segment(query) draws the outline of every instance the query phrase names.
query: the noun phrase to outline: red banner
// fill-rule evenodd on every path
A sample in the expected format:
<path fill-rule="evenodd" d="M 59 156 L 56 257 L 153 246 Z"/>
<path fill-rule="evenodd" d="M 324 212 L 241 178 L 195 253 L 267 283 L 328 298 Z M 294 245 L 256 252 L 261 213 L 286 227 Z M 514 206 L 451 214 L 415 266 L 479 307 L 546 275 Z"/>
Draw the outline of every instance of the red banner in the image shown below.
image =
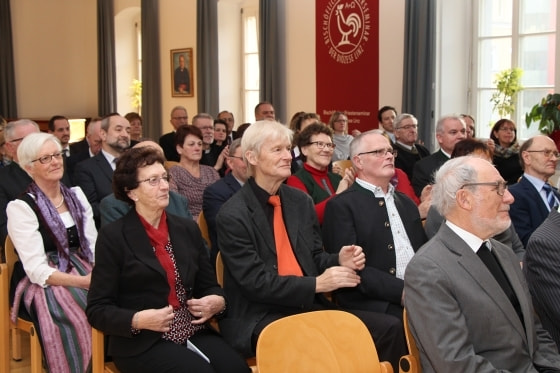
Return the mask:
<path fill-rule="evenodd" d="M 362 131 L 378 127 L 377 115 L 379 96 L 379 64 L 378 59 L 379 51 L 379 7 L 378 0 L 316 0 L 316 58 L 317 112 L 326 124 L 334 111 L 345 111 L 349 120 L 349 132 L 356 128 Z"/>

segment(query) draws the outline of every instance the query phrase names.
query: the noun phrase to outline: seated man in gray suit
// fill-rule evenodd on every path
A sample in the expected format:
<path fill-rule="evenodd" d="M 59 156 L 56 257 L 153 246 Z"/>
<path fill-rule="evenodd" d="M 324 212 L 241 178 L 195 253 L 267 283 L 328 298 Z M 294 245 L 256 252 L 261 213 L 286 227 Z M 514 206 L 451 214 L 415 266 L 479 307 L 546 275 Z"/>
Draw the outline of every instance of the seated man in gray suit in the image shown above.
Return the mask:
<path fill-rule="evenodd" d="M 560 372 L 560 356 L 555 344 L 534 314 L 530 294 L 517 258 L 512 250 L 491 237 L 507 228 L 510 224 L 509 207 L 514 199 L 507 189 L 506 183 L 491 163 L 478 157 L 466 156 L 449 160 L 437 172 L 431 201 L 446 220 L 436 235 L 422 247 L 409 263 L 405 273 L 405 303 L 412 333 L 420 353 L 423 373 L 440 372 Z"/>
<path fill-rule="evenodd" d="M 101 226 L 105 225 L 119 219 L 128 213 L 132 206 L 123 201 L 116 198 L 112 192 L 111 194 L 102 199 L 99 206 L 101 222 Z M 183 196 L 170 190 L 169 195 L 169 203 L 165 210 L 169 213 L 183 217 L 192 219 L 192 215 L 188 207 L 188 200 Z M 151 147 L 159 151 L 162 156 L 165 154 L 161 146 L 154 141 L 146 140 L 147 141 L 142 141 L 133 146 L 134 148 L 147 147 Z"/>

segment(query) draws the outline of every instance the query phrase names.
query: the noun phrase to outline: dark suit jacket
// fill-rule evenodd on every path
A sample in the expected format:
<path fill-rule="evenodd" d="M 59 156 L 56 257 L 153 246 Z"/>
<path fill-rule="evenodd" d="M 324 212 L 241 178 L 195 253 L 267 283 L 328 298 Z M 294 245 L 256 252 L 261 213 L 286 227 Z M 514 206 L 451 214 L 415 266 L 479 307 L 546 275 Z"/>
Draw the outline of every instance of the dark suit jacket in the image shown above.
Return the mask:
<path fill-rule="evenodd" d="M 80 186 L 86 196 L 92 207 L 97 228 L 100 226 L 100 222 L 99 203 L 104 197 L 112 193 L 112 181 L 113 169 L 101 151 L 95 156 L 87 159 L 77 164 L 74 173 L 74 179 L 75 185 Z"/>
<path fill-rule="evenodd" d="M 323 243 L 326 251 L 337 254 L 343 246 L 354 244 L 361 246 L 366 257 L 366 267 L 361 272 L 361 284 L 356 288 L 339 289 L 336 293 L 336 299 L 342 307 L 380 312 L 386 312 L 391 304 L 401 305 L 402 293 L 404 286 L 404 281 L 396 277 L 396 259 L 393 236 L 389 223 L 389 218 L 384 198 L 376 198 L 373 193 L 354 183 L 348 190 L 331 198 L 327 203 L 322 227 L 323 233 Z M 395 204 L 414 252 L 427 241 L 418 209 L 412 200 L 400 192 L 395 192 Z"/>
<path fill-rule="evenodd" d="M 541 196 L 530 181 L 524 175 L 517 184 L 512 185 L 509 190 L 516 200 L 510 206 L 510 216 L 516 231 L 523 244 L 526 246 L 531 235 L 538 226 L 546 219 L 549 214 L 549 210 L 545 204 Z M 560 195 L 554 188 L 557 199 L 560 200 Z"/>
<path fill-rule="evenodd" d="M 395 159 L 395 167 L 402 169 L 407 175 L 410 180 L 412 180 L 414 167 L 415 163 L 422 159 L 427 157 L 430 155 L 430 151 L 424 146 L 419 144 L 414 144 L 418 152 L 417 154 L 412 153 L 411 151 L 401 145 L 397 142 L 392 144 L 394 149 L 398 151 L 398 155 Z"/>
<path fill-rule="evenodd" d="M 32 181 L 31 177 L 14 161 L 7 166 L 0 169 L 0 240 L 1 238 L 0 246 L 3 247 L 7 234 L 7 220 L 6 209 L 9 202 L 17 198 L 20 194 L 24 193 L 29 185 Z"/>
<path fill-rule="evenodd" d="M 103 226 L 121 218 L 127 214 L 131 209 L 131 205 L 121 200 L 118 200 L 112 192 L 111 194 L 103 198 L 99 205 L 101 226 Z M 193 218 L 188 207 L 188 203 L 187 198 L 173 191 L 169 191 L 169 203 L 165 210 L 169 214 L 175 215 L 192 220 Z"/>
<path fill-rule="evenodd" d="M 163 148 L 166 160 L 171 161 L 179 161 L 180 159 L 179 155 L 176 150 L 175 141 L 175 131 L 163 135 L 160 137 L 159 142 L 160 146 Z"/>
<path fill-rule="evenodd" d="M 493 251 L 519 301 L 524 321 L 520 320 L 511 302 L 491 273 L 472 249 L 444 223 L 438 233 L 416 253 L 407 267 L 405 278 L 405 303 L 412 332 L 420 353 L 423 373 L 442 372 L 491 372 L 506 371 L 514 373 L 538 372 L 534 365 L 553 368 L 560 368 L 560 358 L 555 345 L 534 314 L 530 296 L 518 259 L 511 249 L 490 238 Z"/>
<path fill-rule="evenodd" d="M 221 179 L 205 188 L 203 195 L 203 211 L 208 227 L 211 243 L 211 260 L 215 261 L 219 248 L 217 240 L 217 234 L 216 217 L 220 209 L 225 202 L 241 188 L 241 186 L 230 171 Z"/>
<path fill-rule="evenodd" d="M 552 338 L 560 350 L 560 245 L 560 213 L 553 209 L 545 220 L 532 234 L 528 242 L 524 268 L 525 273 L 535 309 L 541 320 L 545 329 L 550 333 Z"/>
<path fill-rule="evenodd" d="M 134 313 L 146 309 L 159 309 L 168 305 L 169 287 L 166 274 L 155 255 L 146 232 L 134 209 L 122 218 L 105 226 L 100 230 L 96 244 L 95 259 L 96 264 L 93 270 L 86 311 L 88 319 L 92 326 L 102 331 L 109 336 L 108 353 L 112 356 L 134 356 L 147 350 L 161 337 L 162 333 L 144 330 L 137 335 L 131 335 L 131 324 Z M 217 283 L 214 270 L 208 262 L 202 237 L 196 223 L 191 220 L 168 214 L 168 227 L 179 274 L 186 290 L 192 292 L 192 297 L 199 298 L 212 294 L 224 295 Z"/>
<path fill-rule="evenodd" d="M 72 181 L 73 184 L 75 184 L 74 176 L 74 172 L 77 165 L 79 163 L 90 158 L 89 149 L 89 148 L 84 152 L 73 153 L 70 157 L 67 158 L 67 169 L 69 176 Z"/>
<path fill-rule="evenodd" d="M 88 152 L 89 150 L 89 145 L 86 139 L 87 138 L 85 138 L 81 140 L 70 144 L 70 156 L 83 152 Z"/>
<path fill-rule="evenodd" d="M 237 350 L 248 356 L 255 354 L 251 350 L 251 336 L 256 325 L 267 315 L 277 313 L 290 314 L 302 312 L 312 308 L 317 299 L 325 299 L 321 295 L 315 296 L 315 278 L 327 268 L 338 264 L 338 255 L 326 253 L 323 249 L 318 222 L 313 203 L 310 197 L 303 192 L 285 185 L 281 185 L 279 191 L 284 216 L 289 217 L 285 221 L 291 244 L 304 276 L 279 276 L 273 231 L 262 207 L 254 193 L 250 184 L 246 184 L 224 204 L 217 216 L 218 238 L 225 268 L 224 275 L 224 289 L 228 297 L 228 314 L 220 322 L 220 331 L 229 343 Z"/>
<path fill-rule="evenodd" d="M 441 165 L 449 159 L 440 149 L 436 152 L 429 156 L 422 159 L 415 163 L 413 171 L 413 175 L 411 183 L 417 196 L 420 197 L 423 188 L 427 185 L 433 183 L 433 178 L 435 171 L 437 171 Z"/>

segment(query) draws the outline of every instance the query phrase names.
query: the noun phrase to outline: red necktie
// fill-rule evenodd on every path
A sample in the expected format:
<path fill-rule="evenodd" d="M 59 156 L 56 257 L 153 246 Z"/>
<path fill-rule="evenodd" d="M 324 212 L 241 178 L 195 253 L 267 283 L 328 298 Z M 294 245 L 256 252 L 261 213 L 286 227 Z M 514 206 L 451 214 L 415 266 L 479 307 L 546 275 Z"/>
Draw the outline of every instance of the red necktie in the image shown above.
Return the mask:
<path fill-rule="evenodd" d="M 270 197 L 268 201 L 274 208 L 274 219 L 273 217 L 274 235 L 277 255 L 278 273 L 283 276 L 287 275 L 304 276 L 292 249 L 284 222 L 282 214 L 280 198 L 277 194 Z"/>

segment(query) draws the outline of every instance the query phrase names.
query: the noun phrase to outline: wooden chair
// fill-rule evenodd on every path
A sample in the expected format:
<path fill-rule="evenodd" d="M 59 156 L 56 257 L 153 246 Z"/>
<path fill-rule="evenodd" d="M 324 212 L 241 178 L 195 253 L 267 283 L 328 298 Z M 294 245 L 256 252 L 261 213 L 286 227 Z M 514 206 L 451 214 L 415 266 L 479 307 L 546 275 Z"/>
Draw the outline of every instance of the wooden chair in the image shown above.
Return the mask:
<path fill-rule="evenodd" d="M 413 336 L 411 332 L 409 327 L 406 309 L 403 309 L 403 322 L 406 340 L 409 354 L 401 357 L 399 363 L 399 373 L 422 373 L 422 370 L 420 362 L 420 356 Z"/>
<path fill-rule="evenodd" d="M 201 232 L 202 236 L 205 240 L 209 249 L 211 248 L 212 243 L 210 239 L 208 227 L 207 222 L 204 216 L 203 211 L 201 211 L 198 217 L 197 223 Z"/>
<path fill-rule="evenodd" d="M 333 172 L 336 168 L 340 168 L 342 170 L 338 173 L 343 177 L 344 177 L 344 173 L 346 169 L 352 167 L 352 161 L 350 160 L 337 160 L 339 161 L 334 161 L 332 165 L 333 165 Z"/>
<path fill-rule="evenodd" d="M 392 373 L 393 369 L 389 362 L 379 362 L 377 352 L 372 338 L 368 330 L 361 320 L 348 312 L 332 310 L 302 313 L 282 318 L 266 326 L 260 334 L 257 344 L 257 366 L 259 373 L 298 372 L 317 372 L 328 373 L 351 372 Z"/>
<path fill-rule="evenodd" d="M 10 368 L 9 349 L 10 349 L 9 336 L 11 331 L 12 339 L 12 359 L 18 361 L 22 359 L 21 346 L 21 332 L 25 332 L 29 334 L 30 338 L 30 373 L 40 373 L 43 371 L 42 366 L 42 350 L 38 335 L 32 322 L 18 317 L 14 324 L 10 319 L 10 314 L 11 308 L 9 302 L 9 285 L 11 278 L 14 265 L 18 260 L 15 248 L 9 236 L 7 236 L 4 247 L 5 251 L 6 263 L 1 263 L 0 282 L 0 325 L 1 335 L 0 339 L 1 343 L 0 350 L 0 365 L 2 372 L 9 372 Z"/>
<path fill-rule="evenodd" d="M 119 371 L 116 367 L 113 362 L 105 362 L 104 337 L 104 333 L 92 327 L 92 373 L 118 373 Z"/>

